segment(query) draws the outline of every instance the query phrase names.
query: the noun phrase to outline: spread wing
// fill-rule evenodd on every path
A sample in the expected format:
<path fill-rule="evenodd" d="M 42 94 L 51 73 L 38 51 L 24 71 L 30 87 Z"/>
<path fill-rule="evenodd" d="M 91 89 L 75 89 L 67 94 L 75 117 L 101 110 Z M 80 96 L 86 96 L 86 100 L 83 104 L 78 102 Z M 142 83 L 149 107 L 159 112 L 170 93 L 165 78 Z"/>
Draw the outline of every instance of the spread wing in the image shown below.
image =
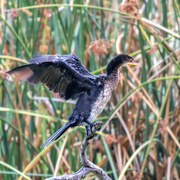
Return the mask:
<path fill-rule="evenodd" d="M 35 55 L 34 54 L 33 59 L 29 60 L 28 62 L 32 64 L 37 63 L 57 61 L 64 61 L 69 66 L 76 71 L 83 75 L 88 76 L 94 79 L 95 79 L 95 75 L 91 74 L 83 65 L 80 60 L 76 55 L 72 54 L 66 55 L 61 55 L 58 54 L 54 55 Z"/>
<path fill-rule="evenodd" d="M 59 93 L 60 97 L 64 98 L 66 100 L 70 98 L 75 99 L 79 97 L 82 94 L 90 89 L 95 83 L 95 76 L 90 73 L 82 64 L 78 57 L 73 54 L 67 55 L 61 55 L 63 56 L 56 54 L 58 55 L 36 55 L 33 59 L 29 60 L 30 64 L 18 67 L 15 68 L 10 71 L 7 72 L 8 74 L 13 75 L 20 80 L 29 81 L 27 82 L 35 84 L 40 83 L 44 83 L 49 89 L 50 90 L 56 93 Z"/>

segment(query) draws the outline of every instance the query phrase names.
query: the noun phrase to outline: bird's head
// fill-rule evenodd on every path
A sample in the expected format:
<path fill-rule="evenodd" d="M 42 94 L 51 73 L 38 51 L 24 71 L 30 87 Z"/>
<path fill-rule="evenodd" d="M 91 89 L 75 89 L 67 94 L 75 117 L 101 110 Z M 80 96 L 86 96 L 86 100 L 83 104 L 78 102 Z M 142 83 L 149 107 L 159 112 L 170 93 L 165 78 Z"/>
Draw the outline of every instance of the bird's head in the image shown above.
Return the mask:
<path fill-rule="evenodd" d="M 127 66 L 132 65 L 133 66 L 137 66 L 141 67 L 141 65 L 139 63 L 135 62 L 133 58 L 130 56 L 126 54 L 121 54 L 117 55 L 114 59 L 116 59 L 116 61 L 120 63 L 120 66 Z"/>
<path fill-rule="evenodd" d="M 120 67 L 123 66 L 127 66 L 131 65 L 133 66 L 137 66 L 141 67 L 141 65 L 139 63 L 135 62 L 133 58 L 130 56 L 126 54 L 120 54 L 116 56 L 109 62 L 109 63 L 106 69 L 107 70 L 107 74 L 109 74 L 115 70 L 116 70 Z"/>

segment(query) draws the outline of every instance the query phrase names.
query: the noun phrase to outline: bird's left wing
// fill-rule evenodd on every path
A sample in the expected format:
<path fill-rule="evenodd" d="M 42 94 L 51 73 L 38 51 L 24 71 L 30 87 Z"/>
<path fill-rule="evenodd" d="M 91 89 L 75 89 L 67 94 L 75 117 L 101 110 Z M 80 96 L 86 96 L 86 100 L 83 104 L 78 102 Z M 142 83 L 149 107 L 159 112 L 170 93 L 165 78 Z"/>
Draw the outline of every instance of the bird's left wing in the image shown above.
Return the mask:
<path fill-rule="evenodd" d="M 28 62 L 32 64 L 37 63 L 47 62 L 52 61 L 56 61 L 56 60 L 60 61 L 64 61 L 69 66 L 77 72 L 83 75 L 88 76 L 94 79 L 95 79 L 96 76 L 90 73 L 83 65 L 80 60 L 75 54 L 72 53 L 68 55 L 58 55 L 60 54 L 52 55 L 35 55 L 34 54 L 33 59 L 29 60 Z"/>
<path fill-rule="evenodd" d="M 31 83 L 37 84 L 38 83 L 43 83 L 51 90 L 56 93 L 59 93 L 60 97 L 64 98 L 66 100 L 70 98 L 75 99 L 85 92 L 89 91 L 92 86 L 94 85 L 94 81 L 93 76 L 89 75 L 83 71 L 85 73 L 81 73 L 76 69 L 79 68 L 74 66 L 74 67 L 67 62 L 69 58 L 64 55 L 64 59 L 63 61 L 61 56 L 59 59 L 57 55 L 43 55 L 41 56 L 37 56 L 33 59 L 29 61 L 31 64 L 26 65 L 15 68 L 10 71 L 6 72 L 11 75 L 13 75 L 14 74 L 18 79 L 26 81 L 26 80 Z M 87 71 L 85 68 L 84 69 Z"/>

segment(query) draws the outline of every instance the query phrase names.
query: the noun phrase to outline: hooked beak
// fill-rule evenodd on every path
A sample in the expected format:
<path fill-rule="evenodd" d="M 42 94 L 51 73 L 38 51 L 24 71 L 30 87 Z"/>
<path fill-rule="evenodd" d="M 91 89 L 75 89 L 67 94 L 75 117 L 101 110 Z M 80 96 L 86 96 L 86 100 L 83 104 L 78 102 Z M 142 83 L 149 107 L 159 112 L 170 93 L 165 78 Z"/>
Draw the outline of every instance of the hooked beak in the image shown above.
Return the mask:
<path fill-rule="evenodd" d="M 127 65 L 137 66 L 141 67 L 141 65 L 133 60 L 132 59 L 130 63 L 129 61 Z"/>

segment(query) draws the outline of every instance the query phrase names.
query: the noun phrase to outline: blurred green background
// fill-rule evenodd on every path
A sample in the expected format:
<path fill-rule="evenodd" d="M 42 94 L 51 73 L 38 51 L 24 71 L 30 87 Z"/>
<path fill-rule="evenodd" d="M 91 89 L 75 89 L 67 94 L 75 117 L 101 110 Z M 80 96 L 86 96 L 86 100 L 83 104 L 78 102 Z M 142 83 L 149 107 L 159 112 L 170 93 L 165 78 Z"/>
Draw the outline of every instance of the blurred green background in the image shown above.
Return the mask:
<path fill-rule="evenodd" d="M 1 0 L 0 25 L 0 126 L 0 180 L 21 179 L 19 172 L 32 179 L 42 179 L 53 176 L 56 172 L 62 174 L 75 172 L 81 167 L 79 154 L 80 146 L 85 134 L 85 129 L 79 127 L 70 130 L 49 148 L 40 149 L 40 145 L 66 122 L 66 118 L 72 111 L 75 101 L 70 100 L 65 102 L 47 89 L 43 84 L 31 85 L 26 82 L 19 82 L 9 77 L 4 73 L 14 67 L 25 64 L 35 54 L 65 54 L 74 53 L 79 57 L 86 68 L 94 74 L 105 73 L 105 67 L 110 60 L 119 53 L 125 53 L 131 55 L 143 68 L 133 67 L 121 68 L 120 79 L 117 89 L 113 91 L 111 99 L 102 113 L 98 116 L 97 120 L 102 120 L 104 124 L 102 130 L 90 144 L 88 149 L 89 159 L 105 170 L 112 179 L 176 179 L 180 178 L 180 79 L 180 0 L 141 1 L 131 0 L 116 1 L 100 0 L 96 1 L 82 0 L 58 0 L 29 0 L 25 1 L 19 0 Z M 94 174 L 90 174 L 84 179 L 95 179 Z M 131 162 L 130 158 L 133 154 L 136 158 Z M 130 159 L 130 166 L 124 168 Z M 140 147 L 138 155 L 134 153 Z M 61 164 L 56 164 L 59 157 Z"/>

